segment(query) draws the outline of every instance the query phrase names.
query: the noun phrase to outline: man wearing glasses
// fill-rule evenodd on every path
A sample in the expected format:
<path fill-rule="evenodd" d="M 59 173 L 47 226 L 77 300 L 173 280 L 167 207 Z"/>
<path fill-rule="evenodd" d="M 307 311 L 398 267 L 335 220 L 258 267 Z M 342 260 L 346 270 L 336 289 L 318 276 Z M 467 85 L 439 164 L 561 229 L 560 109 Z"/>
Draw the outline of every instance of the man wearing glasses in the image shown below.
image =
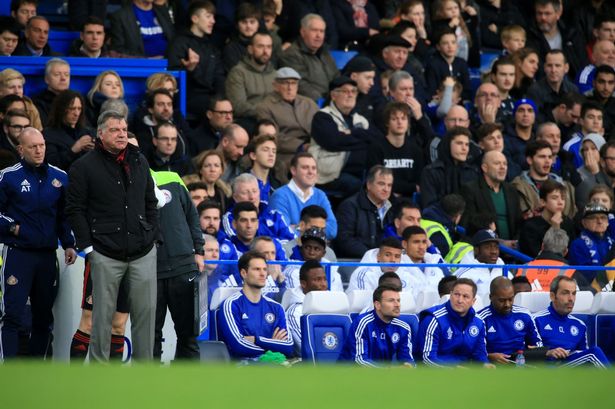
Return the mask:
<path fill-rule="evenodd" d="M 10 110 L 3 119 L 2 133 L 0 133 L 0 150 L 4 150 L 10 152 L 14 157 L 12 164 L 17 163 L 19 157 L 17 149 L 17 145 L 19 144 L 19 137 L 25 128 L 30 126 L 30 119 L 24 111 L 20 111 Z"/>

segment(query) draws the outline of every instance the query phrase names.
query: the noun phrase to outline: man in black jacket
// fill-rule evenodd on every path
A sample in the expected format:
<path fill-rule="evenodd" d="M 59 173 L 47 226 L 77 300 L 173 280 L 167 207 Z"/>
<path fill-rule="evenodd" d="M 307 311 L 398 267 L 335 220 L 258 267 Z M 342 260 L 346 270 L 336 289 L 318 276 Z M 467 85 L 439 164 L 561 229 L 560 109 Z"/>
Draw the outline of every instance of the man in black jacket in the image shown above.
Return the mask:
<path fill-rule="evenodd" d="M 105 361 L 109 359 L 112 316 L 116 309 L 119 285 L 123 278 L 128 288 L 134 358 L 146 360 L 153 357 L 156 296 L 156 249 L 154 245 L 158 234 L 158 222 L 157 201 L 154 191 L 154 183 L 150 175 L 147 161 L 136 148 L 128 144 L 126 120 L 122 114 L 112 111 L 101 113 L 98 122 L 98 137 L 95 149 L 76 161 L 70 169 L 66 212 L 77 240 L 77 248 L 85 252 L 91 264 L 93 290 L 92 295 L 95 302 L 90 348 L 91 360 Z"/>

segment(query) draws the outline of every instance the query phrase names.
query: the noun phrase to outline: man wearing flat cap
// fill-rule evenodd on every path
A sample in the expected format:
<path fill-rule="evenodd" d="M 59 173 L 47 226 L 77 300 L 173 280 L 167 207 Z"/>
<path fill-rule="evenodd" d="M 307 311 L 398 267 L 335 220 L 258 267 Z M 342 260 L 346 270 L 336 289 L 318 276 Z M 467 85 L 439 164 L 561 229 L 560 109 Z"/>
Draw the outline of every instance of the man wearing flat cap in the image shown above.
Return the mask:
<path fill-rule="evenodd" d="M 257 120 L 272 120 L 279 128 L 278 141 L 278 148 L 275 169 L 277 179 L 287 184 L 290 161 L 297 152 L 306 151 L 309 145 L 312 120 L 318 109 L 316 103 L 309 98 L 298 94 L 299 82 L 303 77 L 294 69 L 289 67 L 283 67 L 277 70 L 273 85 L 273 92 L 267 95 L 260 104 L 256 105 L 256 112 Z"/>

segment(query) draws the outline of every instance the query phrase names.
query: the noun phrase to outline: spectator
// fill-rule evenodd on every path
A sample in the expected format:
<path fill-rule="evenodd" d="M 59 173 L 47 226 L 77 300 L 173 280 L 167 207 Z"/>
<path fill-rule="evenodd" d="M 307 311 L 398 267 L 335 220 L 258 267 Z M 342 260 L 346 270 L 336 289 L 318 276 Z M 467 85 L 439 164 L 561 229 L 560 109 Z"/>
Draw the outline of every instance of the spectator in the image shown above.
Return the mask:
<path fill-rule="evenodd" d="M 205 200 L 209 198 L 207 190 L 207 186 L 201 182 L 189 182 L 186 186 L 189 192 L 192 201 L 195 207 Z"/>
<path fill-rule="evenodd" d="M 537 52 L 530 48 L 523 48 L 513 53 L 512 56 L 516 68 L 515 73 L 515 85 L 510 91 L 511 96 L 516 99 L 527 97 L 528 90 L 535 81 L 536 73 L 538 72 L 540 60 Z"/>
<path fill-rule="evenodd" d="M 533 128 L 536 121 L 536 104 L 530 99 L 525 98 L 516 101 L 512 113 L 512 123 L 505 129 L 505 139 L 504 143 L 506 156 L 517 165 L 521 168 L 526 168 L 525 153 L 526 148 L 529 141 L 534 139 L 534 133 Z"/>
<path fill-rule="evenodd" d="M 233 358 L 248 358 L 257 357 L 268 351 L 278 352 L 290 357 L 293 353 L 293 343 L 291 335 L 287 333 L 286 317 L 283 309 L 279 304 L 262 296 L 262 289 L 266 286 L 267 276 L 267 266 L 265 256 L 257 252 L 251 251 L 243 254 L 238 263 L 238 267 L 243 281 L 242 290 L 226 299 L 221 309 L 225 312 L 220 315 L 219 327 L 221 331 L 221 337 L 225 342 Z M 240 318 L 244 315 L 253 318 L 247 320 Z"/>
<path fill-rule="evenodd" d="M 348 337 L 345 341 L 342 351 L 339 357 L 339 361 L 353 361 L 357 364 L 367 367 L 376 367 L 395 362 L 399 365 L 414 367 L 415 363 L 412 354 L 411 330 L 408 324 L 398 319 L 400 315 L 400 297 L 398 288 L 390 286 L 379 286 L 373 293 L 373 310 L 359 315 L 353 320 Z"/>
<path fill-rule="evenodd" d="M 462 184 L 476 179 L 478 172 L 476 168 L 467 161 L 468 157 L 471 134 L 467 128 L 455 127 L 448 132 L 446 137 L 438 147 L 438 160 L 429 165 L 423 170 L 420 181 L 421 201 L 424 208 L 434 204 L 439 198 L 451 193 L 457 193 Z"/>
<path fill-rule="evenodd" d="M 586 179 L 575 188 L 575 197 L 577 205 L 580 209 L 584 207 L 588 200 L 589 194 L 592 189 L 599 184 L 602 184 L 613 188 L 613 181 L 615 177 L 615 143 L 611 141 L 604 144 L 600 150 L 600 159 L 599 163 L 600 167 L 599 172 Z"/>
<path fill-rule="evenodd" d="M 205 150 L 214 149 L 219 143 L 224 129 L 233 123 L 234 115 L 233 107 L 231 103 L 226 97 L 220 96 L 215 96 L 210 99 L 203 122 L 193 131 L 192 147 L 192 151 L 191 155 L 195 156 Z"/>
<path fill-rule="evenodd" d="M 287 2 L 283 6 L 279 3 L 278 17 L 277 19 L 280 23 L 280 29 L 279 33 L 286 46 L 290 46 L 290 42 L 294 41 L 297 37 L 301 36 L 301 30 L 303 27 L 304 18 L 309 14 L 315 14 L 321 17 L 324 21 L 326 25 L 325 31 L 323 34 L 330 49 L 337 49 L 338 45 L 338 33 L 336 27 L 336 21 L 332 10 L 332 6 L 329 1 L 315 0 L 307 0 L 302 2 Z"/>
<path fill-rule="evenodd" d="M 0 150 L 10 153 L 12 155 L 11 166 L 19 162 L 20 156 L 18 150 L 19 138 L 25 128 L 30 127 L 30 120 L 26 113 L 22 110 L 10 110 L 4 117 L 2 123 L 3 123 L 2 134 L 0 134 Z"/>
<path fill-rule="evenodd" d="M 477 67 L 480 65 L 480 58 L 479 54 L 480 46 L 480 40 L 478 36 L 478 6 L 473 2 L 470 4 L 465 4 L 462 11 L 461 3 L 457 0 L 441 0 L 434 3 L 432 9 L 432 33 L 437 31 L 442 28 L 452 28 L 456 34 L 459 46 L 457 52 L 457 56 L 468 62 L 468 66 Z"/>
<path fill-rule="evenodd" d="M 277 148 L 277 139 L 275 135 L 275 125 L 272 132 L 268 133 L 260 133 L 255 136 L 248 147 L 248 154 L 251 164 L 250 173 L 257 177 L 260 193 L 260 197 L 261 201 L 268 202 L 274 191 L 283 185 L 274 177 L 272 170 L 275 164 Z"/>
<path fill-rule="evenodd" d="M 423 153 L 421 147 L 408 135 L 410 109 L 407 104 L 399 102 L 390 102 L 384 110 L 383 115 L 387 131 L 384 139 L 378 138 L 370 145 L 367 155 L 367 168 L 377 165 L 382 165 L 393 170 L 394 181 L 393 192 L 395 196 L 411 197 L 416 192 L 420 177 L 420 173 L 423 168 Z"/>
<path fill-rule="evenodd" d="M 293 68 L 300 74 L 299 93 L 316 101 L 325 96 L 331 81 L 338 76 L 339 72 L 331 55 L 328 46 L 324 44 L 326 24 L 323 18 L 316 14 L 307 14 L 301 21 L 300 38 L 297 38 L 289 48 L 285 50 L 280 58 L 280 66 Z"/>
<path fill-rule="evenodd" d="M 436 203 L 426 208 L 423 214 L 423 218 L 419 225 L 426 230 L 429 239 L 435 246 L 438 250 L 438 253 L 446 257 L 458 238 L 459 234 L 457 229 L 465 209 L 465 201 L 462 196 L 455 194 L 447 194 Z"/>
<path fill-rule="evenodd" d="M 160 210 L 160 229 L 162 240 L 157 247 L 157 293 L 154 356 L 160 359 L 162 352 L 162 331 L 168 307 L 172 318 L 177 339 L 177 345 L 174 355 L 176 359 L 199 359 L 199 351 L 194 332 L 195 309 L 193 303 L 185 302 L 194 298 L 194 280 L 199 271 L 203 271 L 204 243 L 196 210 L 179 176 L 169 172 L 152 172 L 153 177 L 159 189 L 166 190 L 171 198 Z"/>
<path fill-rule="evenodd" d="M 48 163 L 67 171 L 74 161 L 93 149 L 95 145 L 95 132 L 86 126 L 83 97 L 78 92 L 67 90 L 58 94 L 51 107 L 48 125 L 44 130 L 44 134 L 48 148 L 46 151 L 46 159 Z"/>
<path fill-rule="evenodd" d="M 539 115 L 538 122 L 542 123 L 546 121 L 554 122 L 559 127 L 561 135 L 560 139 L 566 142 L 571 138 L 573 134 L 579 130 L 578 122 L 579 122 L 581 115 L 581 109 L 582 105 L 585 101 L 584 97 L 576 93 L 572 92 L 563 96 L 558 105 L 544 115 Z"/>
<path fill-rule="evenodd" d="M 52 103 L 56 96 L 61 92 L 69 89 L 70 85 L 70 65 L 64 60 L 57 58 L 52 58 L 46 62 L 44 79 L 47 86 L 45 90 L 32 97 L 32 99 L 39 113 L 42 124 L 47 125 L 47 120 Z"/>
<path fill-rule="evenodd" d="M 606 40 L 602 41 L 597 41 L 593 47 L 593 64 L 590 64 L 583 68 L 578 75 L 576 82 L 580 93 L 585 94 L 592 89 L 596 73 L 597 66 L 605 65 L 611 67 L 615 67 L 615 47 L 614 40 Z"/>
<path fill-rule="evenodd" d="M 0 119 L 10 110 L 20 110 L 26 113 L 26 114 L 30 120 L 31 126 L 40 131 L 43 129 L 38 111 L 31 99 L 25 96 L 21 96 L 14 94 L 10 94 L 0 98 Z M 2 71 L 6 73 L 6 70 Z"/>
<path fill-rule="evenodd" d="M 424 229 L 418 226 L 411 226 L 404 229 L 402 245 L 406 254 L 410 260 L 409 264 L 436 264 L 445 263 L 440 255 L 427 252 L 430 242 Z M 411 291 L 416 298 L 418 294 L 436 289 L 439 282 L 444 276 L 443 270 L 438 267 L 407 266 L 401 268 L 398 274 L 402 277 L 407 272 L 410 277 L 409 283 L 402 280 L 402 285 L 411 288 L 406 288 L 405 291 Z"/>
<path fill-rule="evenodd" d="M 244 154 L 244 150 L 247 146 L 249 141 L 249 136 L 245 129 L 236 124 L 232 124 L 224 128 L 219 142 L 216 149 L 222 154 L 224 165 L 224 170 L 221 179 L 229 184 L 234 178 L 240 174 L 239 161 Z"/>
<path fill-rule="evenodd" d="M 458 45 L 457 42 L 457 37 L 454 30 L 450 28 L 444 28 L 437 31 L 434 35 L 433 41 L 436 46 L 437 51 L 427 64 L 425 68 L 426 78 L 428 89 L 428 95 L 433 98 L 439 86 L 446 77 L 453 77 L 461 83 L 462 87 L 462 99 L 469 100 L 471 96 L 471 87 L 467 61 L 457 56 Z"/>
<path fill-rule="evenodd" d="M 499 38 L 502 50 L 504 55 L 514 55 L 519 50 L 525 48 L 527 38 L 525 29 L 521 25 L 515 24 L 508 25 L 496 26 L 496 30 L 500 32 Z M 517 7 L 508 2 L 506 3 L 510 7 Z M 484 24 L 482 20 L 480 24 Z M 498 48 L 500 48 L 498 44 Z"/>
<path fill-rule="evenodd" d="M 24 37 L 19 43 L 13 54 L 16 56 L 35 56 L 39 57 L 44 56 L 58 56 L 59 54 L 54 52 L 48 43 L 50 26 L 48 20 L 42 16 L 35 16 L 30 18 L 25 26 Z"/>
<path fill-rule="evenodd" d="M 155 277 L 152 273 L 156 268 L 156 252 L 154 245 L 158 230 L 158 225 L 154 185 L 145 159 L 138 151 L 136 147 L 128 146 L 126 121 L 122 114 L 110 111 L 102 114 L 98 122 L 98 144 L 95 149 L 73 164 L 69 177 L 70 182 L 67 200 L 66 211 L 77 239 L 77 248 L 86 252 L 91 263 L 93 288 L 93 298 L 97 300 L 97 307 L 93 311 L 93 322 L 90 347 L 90 358 L 97 361 L 108 361 L 112 315 L 116 308 L 119 283 L 125 277 L 129 282 L 128 295 L 130 302 L 131 327 L 133 344 L 133 358 L 145 360 L 153 359 L 156 287 Z M 121 183 L 117 184 L 111 174 L 123 174 L 123 162 L 130 173 L 131 183 L 125 186 Z M 109 225 L 114 233 L 108 234 Z"/>
<path fill-rule="evenodd" d="M 109 99 L 124 99 L 124 88 L 122 79 L 116 71 L 110 70 L 100 72 L 97 76 L 92 87 L 87 94 L 86 103 L 84 108 L 88 124 L 92 125 L 97 123 L 97 119 L 101 112 L 101 107 L 104 102 Z"/>
<path fill-rule="evenodd" d="M 452 105 L 446 114 L 443 121 L 444 128 L 440 130 L 443 135 L 455 127 L 469 128 L 470 124 L 469 114 L 465 107 L 458 105 Z M 431 162 L 435 162 L 438 158 L 438 147 L 442 139 L 438 134 L 434 135 L 429 144 L 429 158 Z M 473 144 L 471 144 L 470 148 L 472 151 Z M 503 148 L 503 142 L 502 144 L 502 150 Z"/>
<path fill-rule="evenodd" d="M 0 98 L 9 95 L 16 95 L 22 97 L 24 96 L 24 91 L 25 77 L 18 71 L 11 68 L 6 68 L 0 72 Z"/>
<path fill-rule="evenodd" d="M 277 74 L 271 61 L 272 51 L 272 37 L 267 33 L 255 33 L 249 40 L 246 53 L 230 70 L 225 81 L 226 94 L 233 106 L 239 122 L 243 120 L 246 124 L 250 124 L 250 128 L 254 128 L 256 115 L 256 108 L 266 95 L 273 91 L 273 82 Z"/>
<path fill-rule="evenodd" d="M 560 129 L 554 122 L 544 122 L 536 129 L 536 141 L 544 141 L 551 145 L 552 151 L 557 153 L 553 160 L 551 171 L 560 176 L 565 180 L 570 182 L 573 186 L 577 186 L 581 181 L 581 177 L 577 171 L 574 161 L 574 155 L 571 153 L 561 149 L 561 134 Z"/>
<path fill-rule="evenodd" d="M 316 183 L 318 176 L 318 171 L 316 162 L 312 155 L 306 152 L 302 152 L 295 155 L 291 161 L 290 170 L 292 177 L 289 183 L 276 190 L 271 197 L 269 204 L 270 208 L 277 210 L 293 228 L 300 224 L 302 211 L 306 206 L 316 205 L 325 210 L 327 223 L 326 230 L 327 239 L 334 239 L 337 235 L 338 229 L 338 225 L 329 200 L 324 192 L 316 187 Z"/>
<path fill-rule="evenodd" d="M 453 275 L 451 276 L 446 276 L 442 278 L 438 284 L 438 293 L 441 298 L 446 295 L 450 295 L 453 286 L 457 279 L 457 277 Z"/>
<path fill-rule="evenodd" d="M 152 139 L 154 150 L 147 156 L 151 170 L 158 172 L 162 171 L 173 172 L 177 173 L 181 176 L 191 173 L 192 169 L 190 158 L 179 150 L 179 137 L 177 128 L 172 122 L 163 122 L 154 128 L 154 135 Z"/>
<path fill-rule="evenodd" d="M 577 169 L 583 165 L 583 158 L 580 151 L 584 137 L 592 133 L 602 136 L 604 135 L 604 113 L 602 107 L 599 103 L 592 101 L 588 101 L 583 104 L 581 109 L 580 124 L 580 130 L 574 134 L 572 136 L 563 146 L 563 150 L 567 151 L 574 154 L 574 163 Z"/>
<path fill-rule="evenodd" d="M 593 87 L 589 93 L 589 99 L 597 102 L 602 106 L 604 117 L 604 134 L 611 134 L 615 126 L 615 99 L 613 96 L 615 89 L 615 66 L 615 44 L 613 44 L 613 56 L 614 60 L 613 65 L 609 66 L 606 65 L 598 66 L 595 72 L 595 76 L 593 82 Z"/>
<path fill-rule="evenodd" d="M 557 50 L 562 50 L 566 61 L 570 63 L 570 74 L 573 79 L 588 63 L 587 55 L 584 49 L 583 38 L 574 26 L 566 26 L 561 18 L 564 8 L 562 4 L 559 0 L 536 0 L 534 5 L 535 7 L 535 19 L 528 29 L 528 45 L 538 51 L 540 56 L 544 59 L 546 64 L 546 57 L 548 53 Z"/>
<path fill-rule="evenodd" d="M 368 173 L 365 188 L 343 201 L 338 208 L 337 214 L 338 226 L 337 247 L 341 256 L 358 258 L 363 256 L 367 250 L 375 248 L 382 237 L 385 225 L 392 221 L 388 211 L 391 207 L 390 199 L 393 182 L 393 175 L 391 170 L 380 165 L 371 168 Z"/>
<path fill-rule="evenodd" d="M 310 205 L 305 207 L 301 210 L 299 223 L 295 226 L 296 238 L 292 240 L 286 241 L 283 245 L 285 251 L 288 258 L 293 260 L 302 257 L 300 250 L 301 242 L 301 237 L 308 229 L 317 228 L 326 231 L 328 215 L 325 209 L 317 205 Z M 334 251 L 326 244 L 325 249 L 324 257 L 328 260 L 333 262 L 338 261 Z"/>
<path fill-rule="evenodd" d="M 551 228 L 564 230 L 568 236 L 570 241 L 576 236 L 574 224 L 570 217 L 565 216 L 563 213 L 565 207 L 567 195 L 567 191 L 565 186 L 553 180 L 548 179 L 541 184 L 539 191 L 540 199 L 541 214 L 526 220 L 522 225 L 519 241 L 521 252 L 533 258 L 539 254 L 542 248 L 543 239 L 547 231 Z"/>
<path fill-rule="evenodd" d="M 73 43 L 69 52 L 69 56 L 93 58 L 105 57 L 109 56 L 109 51 L 105 43 L 106 36 L 104 24 L 103 20 L 97 17 L 92 16 L 86 18 L 81 27 L 80 38 Z"/>
<path fill-rule="evenodd" d="M 119 10 L 110 15 L 109 19 L 111 24 L 111 39 L 112 49 L 121 54 L 136 57 L 163 57 L 167 48 L 174 38 L 175 32 L 174 26 L 168 11 L 165 7 L 154 4 L 154 0 L 133 0 L 123 5 Z"/>
<path fill-rule="evenodd" d="M 512 57 L 508 56 L 503 56 L 496 60 L 492 65 L 490 79 L 496 86 L 500 94 L 501 105 L 500 106 L 500 110 L 502 113 L 503 122 L 509 120 L 514 114 L 514 107 L 515 103 L 513 98 L 511 97 L 510 92 L 515 84 L 516 68 Z"/>
<path fill-rule="evenodd" d="M 599 150 L 607 143 L 602 136 L 594 133 L 591 133 L 583 137 L 580 152 L 583 158 L 583 166 L 578 169 L 580 175 L 582 180 L 593 177 L 595 175 L 600 171 L 600 157 Z"/>
<path fill-rule="evenodd" d="M 432 126 L 436 133 L 443 133 L 445 127 L 443 119 L 451 108 L 457 104 L 461 103 L 461 97 L 462 87 L 460 82 L 451 77 L 446 77 L 439 85 L 436 93 L 426 107 L 426 112 L 430 119 L 433 125 Z"/>
<path fill-rule="evenodd" d="M 298 151 L 306 151 L 309 146 L 312 120 L 318 109 L 317 105 L 309 98 L 298 94 L 299 81 L 302 77 L 293 69 L 286 66 L 277 70 L 275 79 L 273 83 L 273 92 L 266 96 L 256 108 L 257 119 L 262 120 L 266 119 L 274 122 L 278 128 L 278 147 L 276 169 L 276 177 L 284 184 L 288 179 L 289 166 L 292 158 Z"/>
<path fill-rule="evenodd" d="M 401 21 L 408 21 L 414 24 L 416 28 L 418 41 L 417 44 L 421 44 L 420 49 L 427 49 L 430 43 L 429 34 L 430 22 L 425 18 L 426 16 L 425 6 L 422 0 L 409 0 L 402 3 L 399 8 L 399 17 Z"/>
<path fill-rule="evenodd" d="M 576 212 L 576 208 L 574 200 L 574 187 L 569 183 L 556 174 L 551 172 L 551 168 L 553 161 L 553 153 L 551 145 L 544 141 L 534 141 L 529 143 L 526 149 L 526 159 L 529 166 L 528 170 L 523 172 L 511 182 L 519 192 L 521 210 L 525 219 L 540 214 L 542 209 L 540 205 L 538 192 L 542 183 L 547 180 L 551 179 L 566 186 L 566 190 L 565 205 L 563 214 L 568 217 L 572 218 Z"/>
<path fill-rule="evenodd" d="M 259 32 L 259 28 L 262 15 L 260 8 L 253 4 L 244 1 L 237 8 L 235 14 L 236 31 L 231 36 L 224 48 L 223 53 L 223 58 L 225 71 L 230 73 L 231 69 L 242 60 L 242 57 L 246 55 L 247 48 L 251 42 L 253 36 Z M 266 35 L 263 30 L 262 34 Z"/>
<path fill-rule="evenodd" d="M 506 181 L 511 180 L 521 173 L 521 166 L 506 156 L 504 138 L 502 132 L 502 125 L 495 123 L 484 123 L 476 131 L 476 139 L 478 146 L 481 150 L 483 155 L 489 152 L 494 151 L 505 154 L 507 163 L 507 168 Z M 477 156 L 477 161 L 480 159 Z"/>
<path fill-rule="evenodd" d="M 521 292 L 532 292 L 532 287 L 526 277 L 515 277 L 511 279 L 511 281 L 514 289 L 515 295 Z"/>
<path fill-rule="evenodd" d="M 214 26 L 215 7 L 210 1 L 204 0 L 190 2 L 188 9 L 188 16 L 190 20 L 189 29 L 177 35 L 167 50 L 166 54 L 169 61 L 169 69 L 186 69 L 187 81 L 186 91 L 187 110 L 192 118 L 200 118 L 203 113 L 203 108 L 212 106 L 210 101 L 215 95 L 224 92 L 224 70 L 220 53 L 210 39 Z"/>
<path fill-rule="evenodd" d="M 333 15 L 335 19 L 338 36 L 338 48 L 348 50 L 364 50 L 363 45 L 373 36 L 379 33 L 380 27 L 380 20 L 378 12 L 375 6 L 368 0 L 361 2 L 352 3 L 342 0 L 334 0 L 332 3 Z"/>
<path fill-rule="evenodd" d="M 476 316 L 475 311 L 472 306 L 476 298 L 477 289 L 476 285 L 472 280 L 461 278 L 455 281 L 450 294 L 450 299 L 445 303 L 428 309 L 420 313 L 420 323 L 418 340 L 420 344 L 419 349 L 422 353 L 423 361 L 430 366 L 459 365 L 469 362 L 481 363 L 486 367 L 492 367 L 488 362 L 485 340 L 486 332 L 484 322 Z"/>
<path fill-rule="evenodd" d="M 391 237 L 387 237 L 380 242 L 377 248 L 370 249 L 363 254 L 360 263 L 370 263 L 397 264 L 410 262 L 403 253 L 403 248 L 401 242 L 395 238 Z M 397 266 L 363 266 L 359 265 L 353 272 L 348 285 L 347 292 L 358 290 L 363 290 L 374 291 L 378 286 L 380 277 L 385 273 L 389 272 L 404 271 Z M 409 279 L 404 282 L 402 279 L 402 290 L 405 285 L 410 285 L 410 277 L 404 277 Z M 404 291 L 411 291 L 410 286 Z"/>
<path fill-rule="evenodd" d="M 1 17 L 0 22 L 0 56 L 11 56 L 14 52 L 18 44 L 20 29 L 17 22 L 13 18 L 9 17 Z"/>
<path fill-rule="evenodd" d="M 208 199 L 200 202 L 197 206 L 197 212 L 199 215 L 199 221 L 201 229 L 204 234 L 206 243 L 206 255 L 205 259 L 207 260 L 207 236 L 212 237 L 217 242 L 218 254 L 216 260 L 238 260 L 239 256 L 235 247 L 231 241 L 226 236 L 220 225 L 222 214 L 220 204 L 215 201 Z M 232 272 L 235 267 L 229 264 L 215 267 L 216 273 L 210 284 L 209 288 L 215 290 L 218 285 L 218 281 L 224 281 Z M 210 269 L 213 265 L 209 265 Z M 205 268 L 208 268 L 207 263 Z"/>
<path fill-rule="evenodd" d="M 561 50 L 556 49 L 547 52 L 544 58 L 544 62 L 543 69 L 545 76 L 531 85 L 527 91 L 527 97 L 533 100 L 536 104 L 540 113 L 544 115 L 551 110 L 556 107 L 563 96 L 571 92 L 578 92 L 578 88 L 565 76 L 569 71 L 569 66 L 568 61 L 565 55 Z"/>
<path fill-rule="evenodd" d="M 33 17 L 37 15 L 38 0 L 12 0 L 10 8 L 11 10 L 11 16 L 15 19 L 22 29 L 25 28 L 29 20 Z"/>
<path fill-rule="evenodd" d="M 373 116 L 374 107 L 376 100 L 375 96 L 370 92 L 374 85 L 376 67 L 369 58 L 362 56 L 357 56 L 348 62 L 344 68 L 344 74 L 357 83 L 358 93 L 355 111 L 369 120 L 371 120 Z"/>
<path fill-rule="evenodd" d="M 481 125 L 485 123 L 501 123 L 504 114 L 500 108 L 501 106 L 501 99 L 499 91 L 495 84 L 485 82 L 480 85 L 476 92 L 471 114 L 471 128 L 476 129 Z"/>
<path fill-rule="evenodd" d="M 424 66 L 426 62 L 427 56 L 425 55 L 426 51 L 424 48 L 425 44 L 419 40 L 417 30 L 415 25 L 408 21 L 401 20 L 389 31 L 389 35 L 399 36 L 405 40 L 410 44 L 408 56 L 408 63 L 415 68 L 417 72 L 424 73 Z"/>
<path fill-rule="evenodd" d="M 201 182 L 205 184 L 207 197 L 219 203 L 222 210 L 225 210 L 231 193 L 231 188 L 220 178 L 224 172 L 224 163 L 222 155 L 218 150 L 208 150 L 202 152 L 193 160 L 196 170 L 199 175 Z"/>

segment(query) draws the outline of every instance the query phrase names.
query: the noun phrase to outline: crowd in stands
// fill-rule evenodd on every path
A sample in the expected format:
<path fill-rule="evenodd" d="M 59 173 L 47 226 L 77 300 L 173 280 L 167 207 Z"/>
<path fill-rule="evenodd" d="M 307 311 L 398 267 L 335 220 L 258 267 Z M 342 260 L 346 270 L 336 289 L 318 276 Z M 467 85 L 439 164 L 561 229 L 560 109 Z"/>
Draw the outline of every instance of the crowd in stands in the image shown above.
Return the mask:
<path fill-rule="evenodd" d="M 0 56 L 50 57 L 44 71 L 45 90 L 28 96 L 23 91 L 28 78 L 3 58 L 0 73 L 0 167 L 10 169 L 24 160 L 20 139 L 25 128 L 43 132 L 46 164 L 69 174 L 68 184 L 79 179 L 74 166 L 99 148 L 107 119 L 125 119 L 129 139 L 146 159 L 160 193 L 159 172 L 176 172 L 182 179 L 173 180 L 159 204 L 161 215 L 180 185 L 188 193 L 180 208 L 191 235 L 196 222 L 204 238 L 185 238 L 198 260 L 238 260 L 238 265 L 206 266 L 210 295 L 218 287 L 243 287 L 243 292 L 224 303 L 222 334 L 234 356 L 257 356 L 270 349 L 292 356 L 297 350 L 299 306 L 306 292 L 327 289 L 319 264 L 348 258 L 366 263 L 403 263 L 404 267 L 359 266 L 349 275 L 336 268 L 331 269 L 330 290 L 373 290 L 375 311 L 358 327 L 378 325 L 390 293 L 435 291 L 448 276 L 459 277 L 458 296 L 466 300 L 509 286 L 492 284 L 504 271 L 496 266 L 514 262 L 514 257 L 500 252 L 500 245 L 518 251 L 543 264 L 597 266 L 595 271 L 564 270 L 580 289 L 598 292 L 613 288 L 612 274 L 598 269 L 615 261 L 615 9 L 607 0 L 446 0 L 218 1 L 129 0 L 111 14 L 96 1 L 70 2 L 71 26 L 81 32 L 67 56 L 86 58 L 139 58 L 146 67 L 150 59 L 167 59 L 168 69 L 186 71 L 186 95 L 179 95 L 176 77 L 165 71 L 151 75 L 144 85 L 145 98 L 134 110 L 125 104 L 123 78 L 105 64 L 85 95 L 71 89 L 71 65 L 49 46 L 50 21 L 37 13 L 37 0 L 11 0 L 11 16 L 0 16 Z M 435 323 L 459 327 L 448 319 L 471 324 L 449 304 L 424 312 L 419 338 L 433 340 Z M 558 292 L 560 288 L 523 270 L 515 283 L 529 290 Z M 74 357 L 87 353 L 88 325 L 80 325 L 73 341 Z M 177 357 L 194 357 L 194 335 L 182 333 Z M 400 329 L 382 329 L 387 336 L 415 337 L 389 311 L 385 316 Z M 285 318 L 277 303 L 286 291 L 295 298 Z M 357 52 L 343 67 L 337 67 L 334 50 Z M 0 237 L 5 241 L 16 221 L 0 218 Z M 454 362 L 422 350 L 426 363 Z M 260 261 L 305 261 L 304 267 L 266 264 Z M 486 363 L 491 357 L 484 345 L 471 359 Z M 382 284 L 380 279 L 395 271 L 401 285 Z M 397 357 L 415 365 L 408 344 Z M 243 316 L 262 314 L 264 318 L 241 327 Z M 481 65 L 481 54 L 498 55 L 490 66 Z M 467 265 L 456 269 L 420 266 L 445 263 Z M 162 236 L 173 237 L 168 224 L 161 223 Z M 160 302 L 172 309 L 172 293 Z M 186 113 L 179 110 L 180 97 L 186 99 Z M 158 265 L 158 281 L 169 279 Z M 484 339 L 484 325 L 472 336 Z M 159 332 L 165 317 L 155 319 Z M 158 332 L 155 355 L 160 356 Z"/>

